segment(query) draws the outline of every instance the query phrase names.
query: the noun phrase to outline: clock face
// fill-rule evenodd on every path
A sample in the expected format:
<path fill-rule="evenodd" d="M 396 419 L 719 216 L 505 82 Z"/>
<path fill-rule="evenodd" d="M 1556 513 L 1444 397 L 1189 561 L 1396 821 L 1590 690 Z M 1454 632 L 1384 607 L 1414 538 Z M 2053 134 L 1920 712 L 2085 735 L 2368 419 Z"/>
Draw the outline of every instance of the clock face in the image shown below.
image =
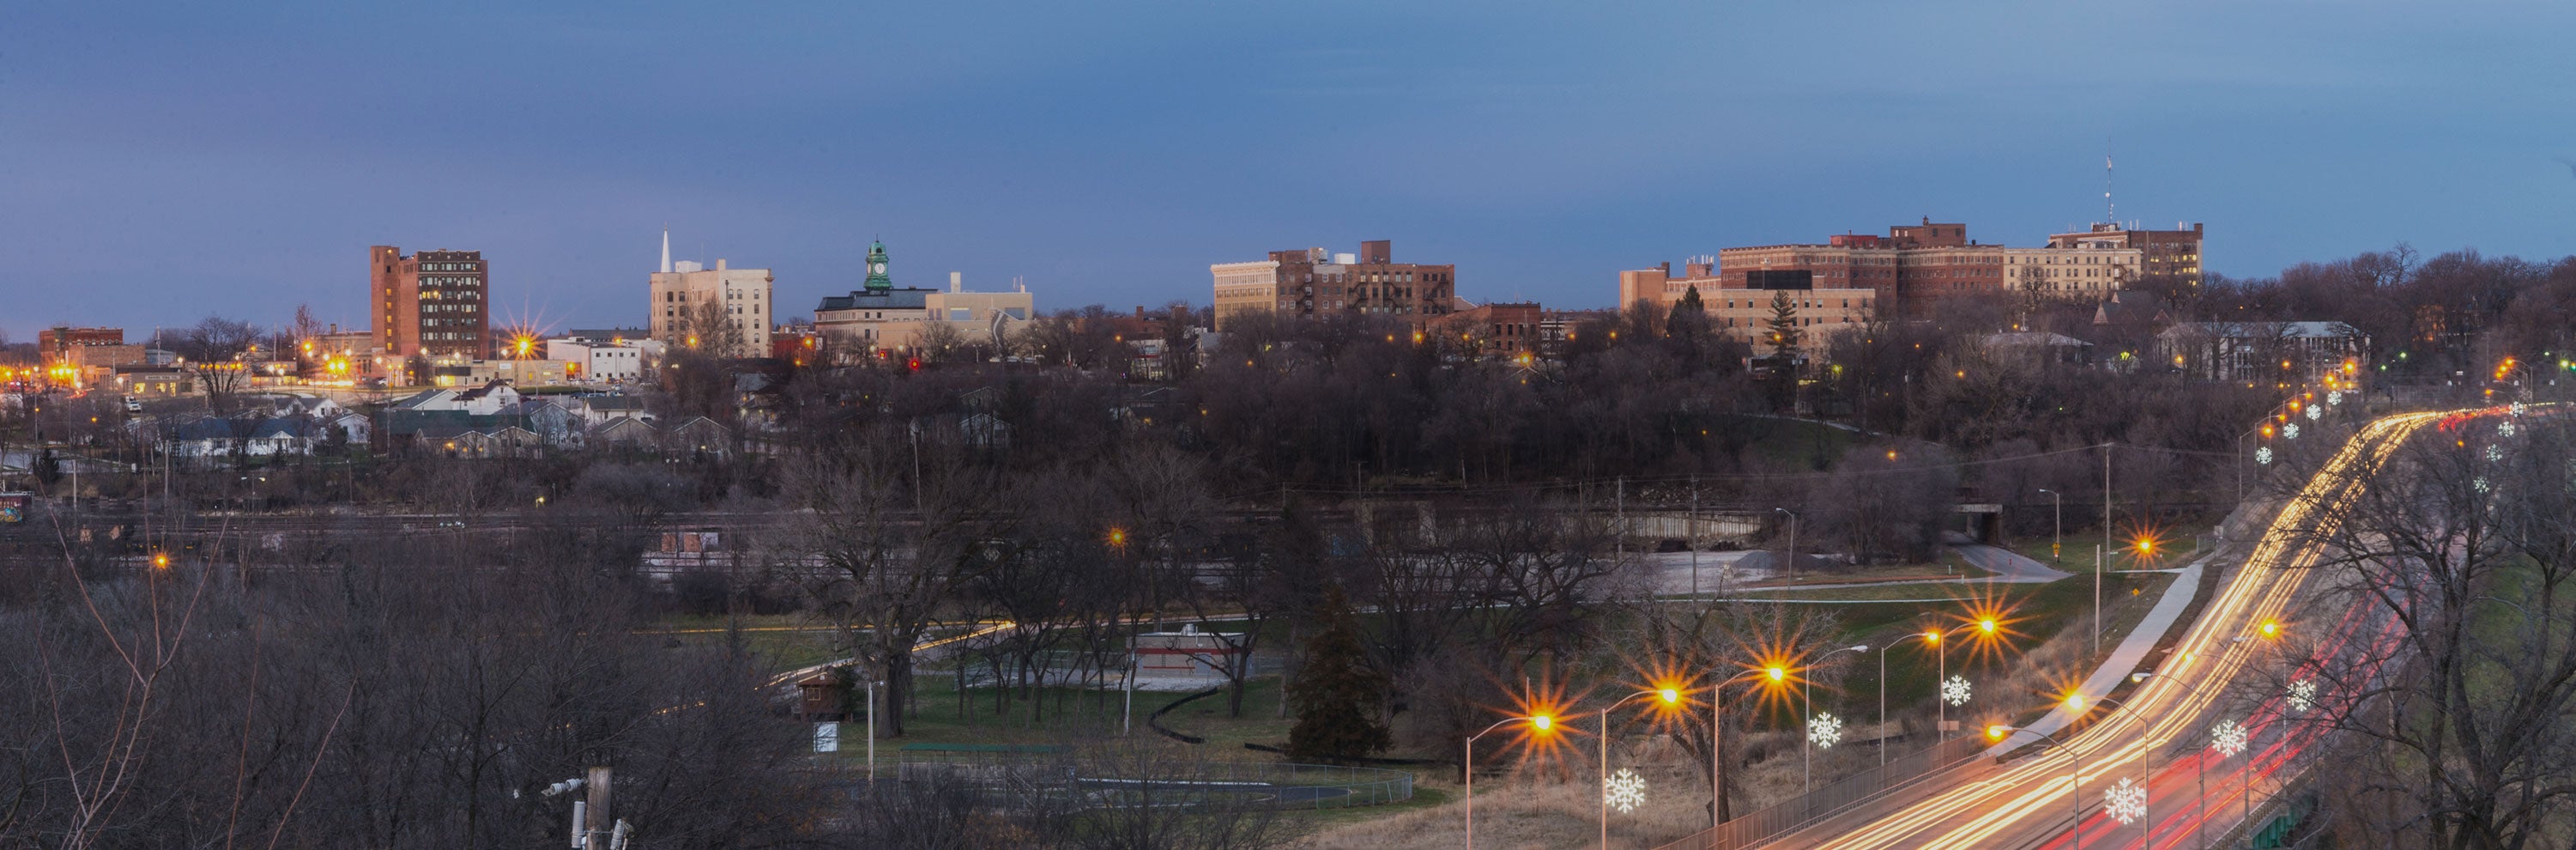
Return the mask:
<path fill-rule="evenodd" d="M 871 271 L 874 273 L 882 273 L 885 269 L 885 264 L 881 263 L 876 263 L 871 265 Z"/>

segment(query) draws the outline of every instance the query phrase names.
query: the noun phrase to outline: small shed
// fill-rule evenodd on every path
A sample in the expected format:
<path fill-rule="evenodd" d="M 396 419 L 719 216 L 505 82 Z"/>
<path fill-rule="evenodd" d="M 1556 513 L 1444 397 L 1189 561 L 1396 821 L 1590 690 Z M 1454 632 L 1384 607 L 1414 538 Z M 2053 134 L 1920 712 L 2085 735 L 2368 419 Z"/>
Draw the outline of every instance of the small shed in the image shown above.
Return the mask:
<path fill-rule="evenodd" d="M 815 722 L 842 722 L 848 720 L 850 713 L 848 675 L 841 670 L 827 669 L 796 682 L 799 695 L 799 713 L 804 720 Z"/>

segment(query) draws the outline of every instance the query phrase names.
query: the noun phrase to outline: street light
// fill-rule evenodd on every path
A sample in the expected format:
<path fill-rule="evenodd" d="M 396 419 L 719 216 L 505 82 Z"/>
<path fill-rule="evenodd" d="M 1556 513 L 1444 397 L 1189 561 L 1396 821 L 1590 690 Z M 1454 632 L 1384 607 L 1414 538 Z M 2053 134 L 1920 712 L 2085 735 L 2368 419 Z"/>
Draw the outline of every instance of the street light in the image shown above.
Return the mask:
<path fill-rule="evenodd" d="M 1639 697 L 1651 696 L 1657 698 L 1668 708 L 1677 706 L 1681 698 L 1680 690 L 1672 687 L 1663 687 L 1655 689 L 1641 690 L 1624 697 L 1597 714 L 1600 736 L 1597 742 L 1599 758 L 1599 774 L 1601 782 L 1599 806 L 1599 836 L 1603 850 L 1607 850 L 1607 817 L 1609 774 L 1607 768 L 1607 718 L 1616 709 Z"/>
<path fill-rule="evenodd" d="M 2052 495 L 2055 513 L 2055 529 L 2052 546 L 2052 563 L 2062 564 L 2063 507 L 2062 502 L 2062 493 L 2046 488 L 2040 488 L 2038 492 Z"/>
<path fill-rule="evenodd" d="M 1544 713 L 1504 718 L 1465 739 L 1463 772 L 1465 781 L 1463 799 L 1466 829 L 1466 847 L 1471 850 L 1473 845 L 1472 772 L 1473 743 L 1484 735 L 1507 724 L 1525 722 L 1541 736 L 1549 734 L 1553 730 L 1554 718 Z"/>
<path fill-rule="evenodd" d="M 2092 704 L 2113 706 L 2126 712 L 2123 716 L 2138 720 L 2137 714 L 2130 710 L 2124 701 L 2106 696 L 2094 699 Z M 2074 714 L 2070 718 L 2070 723 L 2085 712 L 2084 697 L 2078 693 L 2069 695 L 2067 705 Z M 2150 740 L 2141 740 L 2146 745 L 2145 760 L 2147 778 L 2151 781 L 2155 773 L 2153 765 L 2154 753 L 2154 742 Z M 2142 681 L 2153 674 L 2132 674 L 2132 681 Z"/>
<path fill-rule="evenodd" d="M 2024 728 L 1997 724 L 1989 726 L 1985 733 L 1991 742 L 2000 744 L 2016 733 L 2024 733 L 2040 737 L 2044 742 L 2067 753 L 2070 759 L 2070 799 L 2072 804 L 2074 820 L 2074 842 L 2069 846 L 2082 847 L 2082 799 L 2080 793 L 2080 754 L 2051 735 Z"/>
<path fill-rule="evenodd" d="M 1797 549 L 1797 536 L 1799 517 L 1797 512 L 1782 508 L 1774 508 L 1775 512 L 1786 515 L 1790 517 L 1790 541 L 1787 554 L 1788 568 L 1788 578 L 1793 584 L 1796 580 L 1796 572 L 1795 557 Z"/>
<path fill-rule="evenodd" d="M 1730 678 L 1717 683 L 1711 687 L 1712 797 L 1710 812 L 1712 828 L 1724 822 L 1724 762 L 1722 740 L 1722 693 L 1725 686 L 1753 677 L 1767 678 L 1774 687 L 1784 684 L 1788 671 L 1784 665 L 1774 664 L 1760 668 L 1745 670 Z"/>
<path fill-rule="evenodd" d="M 1801 737 L 1805 779 L 1805 793 L 1812 793 L 1812 734 L 1809 730 L 1814 722 L 1812 703 L 1812 677 L 1802 676 L 1801 681 L 1804 712 Z M 1819 656 L 1807 665 L 1808 669 L 1813 669 L 1825 659 L 1843 652 L 1867 652 L 1870 648 L 1864 644 L 1834 649 Z"/>

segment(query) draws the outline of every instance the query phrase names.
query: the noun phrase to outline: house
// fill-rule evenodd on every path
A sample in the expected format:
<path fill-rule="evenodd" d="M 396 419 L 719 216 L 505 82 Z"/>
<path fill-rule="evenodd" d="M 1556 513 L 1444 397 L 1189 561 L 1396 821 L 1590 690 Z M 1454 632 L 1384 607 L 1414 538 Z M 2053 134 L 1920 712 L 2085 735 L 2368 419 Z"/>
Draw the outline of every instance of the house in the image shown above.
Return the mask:
<path fill-rule="evenodd" d="M 596 396 L 582 398 L 584 418 L 589 425 L 596 426 L 610 424 L 619 419 L 638 419 L 650 423 L 657 418 L 647 411 L 640 397 L 617 394 Z"/>
<path fill-rule="evenodd" d="M 2155 337 L 2156 357 L 2179 373 L 2203 380 L 2240 382 L 2303 383 L 2331 374 L 2348 374 L 2358 369 L 2370 343 L 2367 335 L 2347 323 L 2327 321 L 2296 321 L 2288 322 L 2185 322 L 2170 327 Z"/>
<path fill-rule="evenodd" d="M 560 449 L 580 449 L 584 443 L 587 423 L 581 414 L 554 400 L 541 400 L 532 402 L 524 402 L 515 409 L 504 413 L 505 417 L 515 420 L 519 425 L 539 435 L 547 446 Z"/>
<path fill-rule="evenodd" d="M 364 415 L 346 412 L 322 421 L 325 428 L 337 430 L 347 445 L 366 445 L 371 443 L 372 421 Z"/>
<path fill-rule="evenodd" d="M 609 420 L 606 424 L 594 426 L 586 440 L 591 446 L 603 448 L 616 447 L 633 449 L 650 448 L 659 445 L 659 432 L 647 419 L 627 417 Z"/>
<path fill-rule="evenodd" d="M 665 450 L 676 453 L 693 452 L 721 456 L 727 453 L 730 447 L 731 431 L 718 423 L 704 417 L 694 417 L 686 422 L 663 431 L 662 444 Z"/>
<path fill-rule="evenodd" d="M 514 407 L 520 403 L 522 397 L 509 383 L 499 380 L 492 380 L 478 387 L 457 393 L 453 402 L 458 408 L 475 415 L 495 415 L 505 408 Z"/>
<path fill-rule="evenodd" d="M 2080 365 L 2087 361 L 2092 344 L 2066 335 L 2037 331 L 2022 331 L 1986 334 L 1977 338 L 1977 344 L 1992 356 L 2012 358 L 2029 362 Z"/>
<path fill-rule="evenodd" d="M 311 419 L 303 417 L 272 417 L 252 415 L 235 418 L 204 416 L 178 423 L 171 427 L 161 441 L 161 449 L 175 458 L 260 457 L 310 454 L 320 430 Z"/>
<path fill-rule="evenodd" d="M 965 444 L 973 448 L 990 451 L 1008 450 L 1011 440 L 1011 426 L 1005 421 L 989 413 L 973 413 L 964 416 L 958 422 L 960 436 Z"/>

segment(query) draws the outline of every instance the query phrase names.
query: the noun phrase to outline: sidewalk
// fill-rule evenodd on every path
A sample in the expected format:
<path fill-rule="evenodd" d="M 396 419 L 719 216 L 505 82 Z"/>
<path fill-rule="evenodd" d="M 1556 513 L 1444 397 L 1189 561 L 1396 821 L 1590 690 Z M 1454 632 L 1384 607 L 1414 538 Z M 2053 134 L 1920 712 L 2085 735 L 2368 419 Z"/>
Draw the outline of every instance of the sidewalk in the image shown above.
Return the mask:
<path fill-rule="evenodd" d="M 2108 694 L 2137 669 L 2178 618 L 2188 609 L 2199 586 L 2201 573 L 2224 549 L 2203 556 L 2188 566 L 2174 571 L 2175 577 L 2146 617 L 2130 631 L 2098 669 L 2081 684 L 2080 692 L 2095 697 Z M 2043 735 L 2054 734 L 2068 725 L 2073 716 L 2061 705 L 2027 727 L 2027 731 Z M 1988 750 L 1986 755 L 1999 756 L 2028 744 L 2031 739 L 2021 736 L 2015 737 Z"/>

